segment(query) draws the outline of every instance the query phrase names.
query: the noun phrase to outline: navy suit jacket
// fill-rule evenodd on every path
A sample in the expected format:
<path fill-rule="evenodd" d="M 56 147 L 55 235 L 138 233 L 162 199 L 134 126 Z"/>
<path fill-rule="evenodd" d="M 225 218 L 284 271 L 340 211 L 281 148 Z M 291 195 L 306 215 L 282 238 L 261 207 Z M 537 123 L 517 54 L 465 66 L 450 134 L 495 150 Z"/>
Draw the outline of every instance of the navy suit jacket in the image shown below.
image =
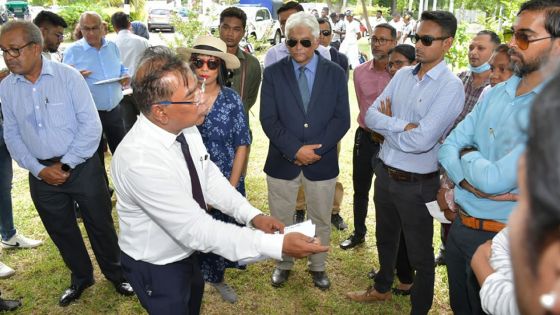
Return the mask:
<path fill-rule="evenodd" d="M 349 65 L 347 56 L 341 53 L 336 49 L 333 47 L 330 48 L 331 61 L 337 64 L 345 71 L 346 75 L 348 79 Z"/>
<path fill-rule="evenodd" d="M 304 109 L 291 57 L 287 57 L 264 69 L 261 91 L 261 99 L 260 120 L 263 129 L 270 141 L 268 153 L 264 169 L 265 173 L 274 178 L 289 180 L 296 178 L 302 171 L 306 178 L 314 181 L 331 179 L 337 176 L 339 172 L 336 145 L 350 128 L 350 115 L 347 82 L 345 73 L 337 64 L 325 59 L 316 53 L 319 58 L 307 112 Z M 296 152 L 305 144 L 322 144 L 321 148 L 315 150 L 316 154 L 321 155 L 321 160 L 306 166 L 298 166 L 294 164 Z"/>

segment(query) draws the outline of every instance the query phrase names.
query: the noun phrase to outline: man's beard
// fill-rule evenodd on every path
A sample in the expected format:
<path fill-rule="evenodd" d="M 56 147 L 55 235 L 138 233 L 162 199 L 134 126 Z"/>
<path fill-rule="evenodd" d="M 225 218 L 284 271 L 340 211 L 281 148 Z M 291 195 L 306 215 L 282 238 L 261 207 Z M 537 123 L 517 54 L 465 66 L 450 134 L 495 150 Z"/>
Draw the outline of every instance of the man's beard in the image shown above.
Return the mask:
<path fill-rule="evenodd" d="M 58 52 L 58 46 L 54 47 L 47 47 L 47 51 L 50 53 L 54 53 Z"/>
<path fill-rule="evenodd" d="M 512 61 L 513 70 L 516 75 L 520 77 L 524 77 L 532 72 L 540 70 L 541 67 L 547 63 L 549 58 L 547 54 L 542 54 L 538 56 L 538 57 L 531 61 L 527 61 L 519 54 L 514 51 L 515 50 L 510 49 L 509 54 L 514 55 L 520 59 L 516 62 Z"/>

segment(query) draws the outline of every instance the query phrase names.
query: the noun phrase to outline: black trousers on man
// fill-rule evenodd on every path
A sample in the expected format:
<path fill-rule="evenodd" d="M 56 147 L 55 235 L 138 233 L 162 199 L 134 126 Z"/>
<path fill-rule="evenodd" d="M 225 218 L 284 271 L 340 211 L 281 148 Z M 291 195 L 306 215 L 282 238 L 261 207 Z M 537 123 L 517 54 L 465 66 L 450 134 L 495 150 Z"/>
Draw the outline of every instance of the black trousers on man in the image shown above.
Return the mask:
<path fill-rule="evenodd" d="M 57 186 L 50 185 L 30 174 L 29 181 L 31 196 L 40 217 L 49 235 L 57 247 L 66 265 L 71 270 L 71 283 L 77 287 L 93 282 L 93 268 L 79 228 L 73 206 L 74 200 L 78 203 L 91 246 L 101 270 L 107 279 L 114 283 L 119 283 L 125 281 L 121 270 L 118 241 L 111 213 L 112 207 L 108 190 L 103 177 L 103 171 L 98 157 L 95 153 L 92 157 L 72 170 L 68 179 L 64 184 Z M 51 165 L 55 161 L 41 161 L 45 166 Z"/>
<path fill-rule="evenodd" d="M 480 287 L 472 270 L 470 264 L 473 254 L 480 245 L 494 237 L 497 233 L 480 230 L 475 230 L 465 226 L 458 216 L 453 223 L 447 239 L 445 260 L 446 260 L 449 284 L 450 303 L 454 314 L 485 314 L 482 308 L 479 293 Z"/>
<path fill-rule="evenodd" d="M 152 315 L 194 315 L 199 314 L 204 290 L 204 282 L 200 268 L 198 256 L 196 253 L 182 260 L 164 265 L 157 265 L 142 261 L 138 261 L 129 256 L 125 253 L 121 251 L 121 257 L 124 271 L 127 278 L 134 290 L 143 307 Z"/>
<path fill-rule="evenodd" d="M 361 238 L 365 237 L 367 230 L 365 222 L 367 217 L 369 197 L 369 193 L 371 186 L 375 167 L 379 161 L 377 157 L 380 148 L 380 144 L 373 141 L 370 132 L 358 126 L 355 134 L 355 138 L 353 150 L 353 173 L 352 177 L 354 190 L 353 201 L 354 229 L 354 234 L 356 238 Z"/>
<path fill-rule="evenodd" d="M 125 131 L 119 105 L 115 107 L 115 108 L 109 111 L 98 111 L 99 116 L 102 124 L 103 132 L 105 139 L 102 137 L 98 146 L 97 153 L 101 162 L 102 167 L 104 171 L 104 176 L 107 187 L 109 184 L 108 178 L 107 176 L 104 158 L 104 153 L 105 141 L 106 140 L 109 147 L 111 153 L 114 153 L 119 143 L 121 142 L 125 135 Z"/>
<path fill-rule="evenodd" d="M 383 163 L 379 163 L 376 168 L 375 193 L 374 198 L 376 213 L 376 236 L 380 268 L 374 280 L 374 287 L 379 292 L 384 293 L 389 291 L 393 283 L 394 271 L 396 264 L 399 244 L 402 231 L 406 244 L 407 251 L 411 266 L 416 273 L 411 294 L 412 314 L 427 314 L 431 307 L 433 298 L 435 271 L 432 241 L 433 235 L 433 220 L 426 207 L 425 203 L 434 201 L 439 187 L 439 176 L 436 175 L 425 179 L 419 178 L 413 181 L 402 181 L 391 178 Z"/>

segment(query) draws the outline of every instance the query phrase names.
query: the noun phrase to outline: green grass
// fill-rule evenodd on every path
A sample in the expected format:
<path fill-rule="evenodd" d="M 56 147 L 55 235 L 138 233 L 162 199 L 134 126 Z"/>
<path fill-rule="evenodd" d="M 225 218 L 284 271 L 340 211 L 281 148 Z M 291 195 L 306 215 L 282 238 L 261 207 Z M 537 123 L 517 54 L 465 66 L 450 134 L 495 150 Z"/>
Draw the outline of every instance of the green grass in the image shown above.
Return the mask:
<path fill-rule="evenodd" d="M 310 276 L 307 272 L 305 259 L 297 261 L 289 281 L 283 288 L 275 289 L 270 286 L 270 276 L 274 266 L 272 260 L 249 266 L 246 271 L 227 270 L 226 279 L 239 295 L 239 302 L 233 305 L 222 301 L 216 290 L 206 287 L 202 314 L 404 314 L 410 311 L 409 298 L 393 297 L 392 301 L 383 303 L 361 304 L 345 300 L 344 292 L 365 289 L 371 282 L 366 275 L 371 268 L 379 266 L 375 244 L 374 229 L 375 222 L 373 205 L 371 201 L 367 223 L 369 230 L 364 246 L 348 251 L 341 250 L 338 245 L 352 231 L 333 231 L 327 269 L 333 287 L 324 292 L 314 287 Z M 15 165 L 13 196 L 15 224 L 19 231 L 28 236 L 45 240 L 45 244 L 39 248 L 27 250 L 3 250 L 0 260 L 16 270 L 16 276 L 0 281 L 3 297 L 23 297 L 23 306 L 16 314 L 141 314 L 145 313 L 135 297 L 125 298 L 116 294 L 111 284 L 100 274 L 98 266 L 94 262 L 96 284 L 85 291 L 80 300 L 65 309 L 58 306 L 59 296 L 70 283 L 70 274 L 53 243 L 48 237 L 30 199 L 27 181 L 28 173 Z M 258 104 L 251 113 L 251 125 L 254 137 L 249 166 L 247 184 L 248 197 L 252 204 L 268 212 L 265 176 L 262 170 L 267 151 L 268 141 L 263 133 L 258 120 Z M 350 79 L 349 87 L 352 116 L 352 127 L 342 141 L 340 160 L 341 170 L 339 180 L 343 183 L 345 192 L 341 214 L 350 226 L 352 221 L 352 202 L 351 165 L 352 145 L 358 109 L 353 84 Z M 434 300 L 431 313 L 436 314 L 450 313 L 446 273 L 444 267 L 437 267 Z M 439 224 L 435 224 L 434 249 L 439 247 Z M 89 249 L 87 234 L 82 234 Z M 368 46 L 362 45 L 362 51 L 366 51 Z"/>

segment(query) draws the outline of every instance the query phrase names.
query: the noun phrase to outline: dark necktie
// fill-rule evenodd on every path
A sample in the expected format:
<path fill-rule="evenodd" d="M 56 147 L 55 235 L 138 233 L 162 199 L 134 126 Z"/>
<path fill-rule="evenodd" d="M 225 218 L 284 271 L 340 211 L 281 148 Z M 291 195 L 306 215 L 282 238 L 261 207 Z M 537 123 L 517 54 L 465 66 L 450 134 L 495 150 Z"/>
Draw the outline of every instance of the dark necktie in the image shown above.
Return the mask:
<path fill-rule="evenodd" d="M 191 155 L 190 153 L 188 144 L 182 132 L 176 139 L 181 145 L 181 149 L 187 164 L 191 181 L 192 191 L 193 198 L 195 199 L 202 209 L 207 210 L 206 203 L 205 203 L 199 178 Z"/>
<path fill-rule="evenodd" d="M 307 78 L 305 74 L 305 66 L 301 66 L 299 69 L 300 74 L 299 72 L 298 80 L 297 80 L 299 88 L 303 103 L 304 109 L 306 112 L 308 105 L 310 96 L 309 95 L 309 90 Z"/>

